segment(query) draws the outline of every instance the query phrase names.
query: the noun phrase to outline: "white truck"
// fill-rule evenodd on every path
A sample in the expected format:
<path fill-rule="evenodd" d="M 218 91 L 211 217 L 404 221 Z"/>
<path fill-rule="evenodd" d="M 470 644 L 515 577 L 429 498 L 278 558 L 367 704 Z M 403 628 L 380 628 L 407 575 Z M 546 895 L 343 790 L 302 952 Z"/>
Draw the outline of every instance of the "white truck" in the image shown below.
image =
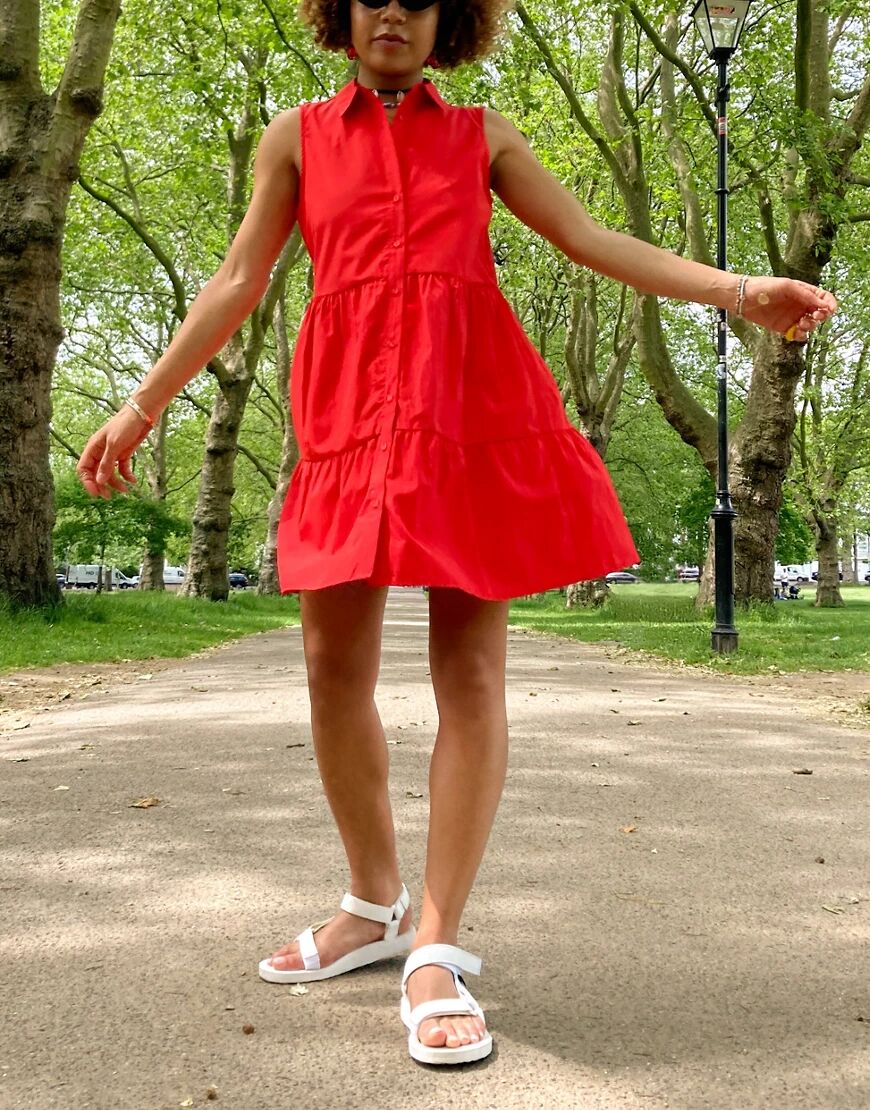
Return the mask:
<path fill-rule="evenodd" d="M 66 573 L 66 587 L 74 588 L 97 589 L 100 579 L 100 574 L 104 569 L 103 565 L 93 564 L 78 564 L 69 566 Z M 121 590 L 135 587 L 135 583 L 116 568 L 109 568 L 112 586 Z"/>

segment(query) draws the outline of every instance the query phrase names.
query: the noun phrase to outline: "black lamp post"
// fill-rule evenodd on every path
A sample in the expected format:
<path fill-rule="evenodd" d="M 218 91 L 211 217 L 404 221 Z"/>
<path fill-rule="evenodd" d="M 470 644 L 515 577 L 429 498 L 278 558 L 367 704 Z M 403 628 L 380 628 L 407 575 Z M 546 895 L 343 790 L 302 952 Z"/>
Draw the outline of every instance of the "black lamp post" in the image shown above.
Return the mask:
<path fill-rule="evenodd" d="M 716 505 L 713 510 L 715 569 L 715 626 L 712 632 L 712 650 L 721 653 L 733 652 L 738 647 L 738 633 L 734 625 L 734 567 L 733 522 L 736 515 L 729 492 L 727 401 L 728 312 L 719 308 L 717 326 L 718 364 L 717 369 L 718 404 L 718 476 Z M 718 175 L 717 185 L 718 215 L 718 268 L 727 271 L 727 213 L 728 193 L 727 156 L 728 152 L 727 107 L 730 93 L 727 70 L 729 60 L 737 48 L 745 23 L 751 0 L 738 0 L 725 4 L 699 0 L 692 13 L 708 54 L 717 63 Z"/>

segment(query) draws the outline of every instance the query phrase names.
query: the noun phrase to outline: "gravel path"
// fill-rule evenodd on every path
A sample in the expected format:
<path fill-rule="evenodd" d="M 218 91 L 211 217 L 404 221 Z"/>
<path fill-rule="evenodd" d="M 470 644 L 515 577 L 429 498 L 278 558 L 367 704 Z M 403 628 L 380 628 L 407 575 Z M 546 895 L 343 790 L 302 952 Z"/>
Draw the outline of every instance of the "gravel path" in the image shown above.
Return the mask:
<path fill-rule="evenodd" d="M 112 671 L 82 700 L 82 688 L 28 715 L 20 704 L 0 732 L 0 987 L 3 1013 L 0 1104 L 4 1108 L 172 1108 L 217 1102 L 239 1110 L 375 1108 L 692 1108 L 865 1110 L 870 1103 L 870 1011 L 869 734 L 781 685 L 647 666 L 598 648 L 511 628 L 508 660 L 509 778 L 489 847 L 468 906 L 461 943 L 484 959 L 483 974 L 470 985 L 486 1011 L 497 1049 L 486 1062 L 454 1070 L 421 1067 L 409 1060 L 398 1010 L 401 960 L 314 985 L 303 995 L 258 980 L 256 961 L 337 907 L 348 874 L 320 784 L 311 748 L 301 629 L 257 635 L 186 660 Z M 377 701 L 392 749 L 391 787 L 404 876 L 415 902 L 420 896 L 427 811 L 427 763 L 438 719 L 426 663 L 426 597 L 420 590 L 396 590 L 389 597 Z"/>

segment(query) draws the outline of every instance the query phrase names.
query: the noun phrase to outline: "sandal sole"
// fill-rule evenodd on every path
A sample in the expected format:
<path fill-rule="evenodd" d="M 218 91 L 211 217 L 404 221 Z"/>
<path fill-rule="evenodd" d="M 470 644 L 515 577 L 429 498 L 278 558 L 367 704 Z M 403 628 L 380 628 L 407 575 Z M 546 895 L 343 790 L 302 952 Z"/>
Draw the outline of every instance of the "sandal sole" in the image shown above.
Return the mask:
<path fill-rule="evenodd" d="M 459 1064 L 472 1062 L 485 1058 L 491 1054 L 493 1047 L 492 1036 L 488 1033 L 482 1041 L 453 1048 L 430 1046 L 424 1045 L 412 1035 L 409 1035 L 408 1046 L 411 1057 L 418 1062 L 433 1065 Z"/>
<path fill-rule="evenodd" d="M 276 969 L 270 964 L 268 959 L 261 961 L 258 969 L 260 977 L 264 981 L 281 984 L 288 984 L 320 981 L 364 967 L 377 962 L 408 955 L 417 931 L 412 925 L 406 932 L 389 941 L 376 941 L 352 951 L 324 968 L 308 970 L 302 969 Z"/>

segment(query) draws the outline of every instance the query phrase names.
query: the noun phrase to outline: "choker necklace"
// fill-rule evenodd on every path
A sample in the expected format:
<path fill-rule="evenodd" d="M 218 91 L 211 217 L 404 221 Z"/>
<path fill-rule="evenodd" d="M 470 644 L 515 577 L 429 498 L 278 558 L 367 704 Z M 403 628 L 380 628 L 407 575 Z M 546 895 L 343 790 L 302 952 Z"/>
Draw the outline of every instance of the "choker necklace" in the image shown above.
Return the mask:
<path fill-rule="evenodd" d="M 412 86 L 407 89 L 376 89 L 371 90 L 379 97 L 382 95 L 394 97 L 392 101 L 382 100 L 380 101 L 385 108 L 397 108 L 401 103 L 405 96 L 414 86 Z"/>

